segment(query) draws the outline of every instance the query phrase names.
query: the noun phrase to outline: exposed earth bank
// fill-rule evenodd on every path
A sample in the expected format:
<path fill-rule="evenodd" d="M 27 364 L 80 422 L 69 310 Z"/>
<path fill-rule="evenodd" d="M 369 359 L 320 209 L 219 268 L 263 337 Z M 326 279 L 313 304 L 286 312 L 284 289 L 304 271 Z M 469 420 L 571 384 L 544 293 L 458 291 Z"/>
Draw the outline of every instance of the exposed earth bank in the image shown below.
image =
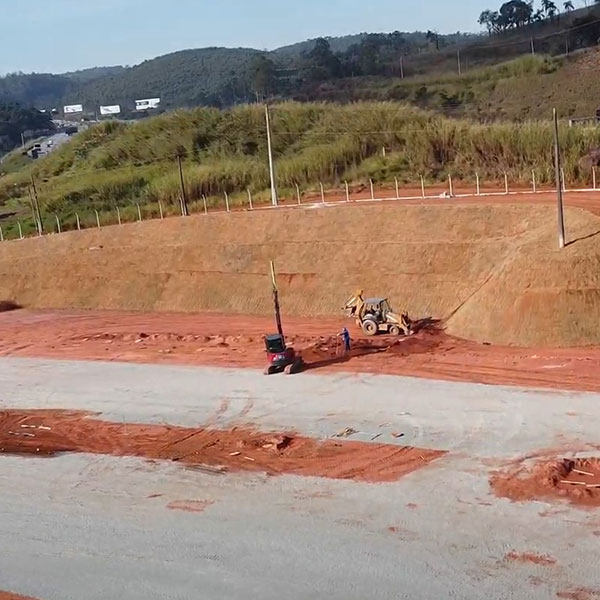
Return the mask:
<path fill-rule="evenodd" d="M 303 210 L 264 210 L 167 219 L 0 243 L 0 298 L 29 307 L 195 312 L 216 311 L 232 314 L 271 314 L 272 308 L 268 267 L 270 259 L 276 260 L 283 309 L 286 315 L 313 317 L 336 316 L 347 298 L 359 287 L 369 296 L 388 296 L 397 310 L 409 312 L 413 317 L 443 319 L 451 335 L 494 344 L 561 347 L 600 344 L 600 284 L 596 273 L 600 255 L 600 218 L 584 209 L 569 207 L 566 211 L 569 246 L 559 252 L 557 245 L 555 209 L 549 205 L 528 203 L 532 196 L 503 197 L 498 203 L 449 200 L 416 204 L 393 202 L 308 207 Z M 580 203 L 586 196 L 572 195 Z"/>

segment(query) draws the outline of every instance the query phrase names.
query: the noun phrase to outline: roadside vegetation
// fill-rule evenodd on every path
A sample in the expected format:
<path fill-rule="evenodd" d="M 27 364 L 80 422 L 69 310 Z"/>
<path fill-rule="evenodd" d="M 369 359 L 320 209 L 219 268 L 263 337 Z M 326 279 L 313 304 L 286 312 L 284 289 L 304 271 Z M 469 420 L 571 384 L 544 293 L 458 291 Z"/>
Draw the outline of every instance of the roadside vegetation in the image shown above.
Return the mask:
<path fill-rule="evenodd" d="M 47 157 L 30 163 L 0 178 L 0 195 L 5 233 L 14 234 L 19 219 L 26 231 L 33 230 L 30 205 L 31 178 L 34 180 L 43 214 L 50 225 L 57 214 L 65 227 L 75 227 L 75 212 L 88 225 L 95 222 L 95 210 L 114 221 L 117 205 L 125 219 L 136 219 L 138 203 L 145 212 L 157 215 L 159 200 L 167 211 L 177 212 L 180 195 L 180 181 L 176 157 L 181 156 L 186 189 L 193 210 L 201 210 L 205 196 L 209 205 L 222 204 L 225 191 L 229 194 L 232 204 L 246 202 L 248 188 L 257 202 L 267 198 L 269 186 L 264 108 L 259 105 L 245 105 L 226 111 L 208 108 L 174 112 L 131 125 L 115 122 L 102 123 L 80 134 Z M 477 171 L 483 179 L 500 181 L 506 171 L 512 181 L 529 182 L 533 168 L 540 183 L 553 180 L 551 121 L 481 124 L 465 119 L 453 119 L 403 104 L 388 102 L 364 102 L 346 105 L 288 102 L 272 107 L 273 134 L 278 182 L 282 195 L 294 198 L 297 184 L 303 192 L 317 191 L 321 181 L 326 187 L 341 186 L 346 179 L 353 184 L 366 184 L 370 178 L 378 184 L 392 184 L 396 176 L 404 184 L 417 184 L 422 173 L 427 182 L 444 181 L 450 173 L 456 178 L 472 181 Z M 563 128 L 565 172 L 569 182 L 590 182 L 592 169 L 582 163 L 582 157 L 600 147 L 600 129 Z"/>

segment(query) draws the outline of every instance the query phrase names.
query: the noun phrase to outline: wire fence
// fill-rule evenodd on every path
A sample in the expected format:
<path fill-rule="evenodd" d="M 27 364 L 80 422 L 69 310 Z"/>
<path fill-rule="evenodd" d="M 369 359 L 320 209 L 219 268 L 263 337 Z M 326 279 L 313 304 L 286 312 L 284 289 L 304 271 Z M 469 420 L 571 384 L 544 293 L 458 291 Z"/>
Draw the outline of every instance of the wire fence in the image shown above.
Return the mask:
<path fill-rule="evenodd" d="M 293 191 L 284 190 L 274 203 L 263 194 L 254 195 L 250 189 L 233 194 L 224 191 L 220 198 L 203 195 L 200 201 L 188 202 L 184 182 L 178 203 L 158 201 L 152 204 L 135 204 L 104 211 L 75 212 L 67 217 L 58 214 L 41 211 L 36 196 L 32 197 L 31 218 L 16 220 L 16 227 L 9 231 L 0 226 L 0 242 L 15 241 L 47 235 L 62 235 L 86 230 L 140 223 L 152 220 L 162 221 L 174 217 L 206 216 L 257 211 L 341 206 L 358 203 L 372 203 L 390 201 L 419 201 L 423 202 L 467 198 L 486 198 L 541 194 L 556 191 L 555 187 L 539 184 L 536 171 L 532 169 L 530 182 L 525 186 L 522 181 L 512 182 L 507 172 L 500 180 L 485 181 L 477 172 L 470 181 L 454 180 L 450 173 L 444 183 L 428 184 L 422 175 L 411 185 L 403 184 L 396 178 L 392 181 L 375 181 L 371 178 L 367 184 L 354 184 L 344 181 L 341 186 L 326 188 L 322 182 L 304 191 L 298 184 Z M 600 192 L 597 170 L 594 166 L 591 171 L 591 187 L 569 187 L 562 171 L 561 176 L 563 192 Z"/>

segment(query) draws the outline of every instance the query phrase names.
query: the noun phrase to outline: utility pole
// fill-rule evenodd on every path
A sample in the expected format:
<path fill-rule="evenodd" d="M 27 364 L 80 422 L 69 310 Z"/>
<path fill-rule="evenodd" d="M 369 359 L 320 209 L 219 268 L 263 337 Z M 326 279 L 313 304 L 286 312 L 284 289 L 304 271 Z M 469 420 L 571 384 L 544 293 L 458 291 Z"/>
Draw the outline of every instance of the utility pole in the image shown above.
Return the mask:
<path fill-rule="evenodd" d="M 565 226 L 564 219 L 563 196 L 562 171 L 559 138 L 558 117 L 556 108 L 553 109 L 554 133 L 555 161 L 555 169 L 557 192 L 558 224 L 558 228 L 559 248 L 565 248 Z"/>
<path fill-rule="evenodd" d="M 180 203 L 182 216 L 189 216 L 188 203 L 185 185 L 183 172 L 181 155 L 179 153 L 177 156 L 180 179 L 181 189 L 181 199 Z"/>
<path fill-rule="evenodd" d="M 269 109 L 268 104 L 265 104 L 265 111 L 267 135 L 269 166 L 271 186 L 271 197 L 273 206 L 278 206 L 278 200 L 275 176 L 275 172 L 272 145 L 272 138 L 270 118 Z"/>
<path fill-rule="evenodd" d="M 37 216 L 38 235 L 42 236 L 43 232 L 43 224 L 39 205 L 39 201 L 36 187 L 35 182 L 33 175 L 31 177 L 31 183 L 33 191 L 33 198 L 35 209 Z"/>
<path fill-rule="evenodd" d="M 458 71 L 458 75 L 460 76 L 462 75 L 461 58 L 460 54 L 460 50 L 457 50 L 457 57 Z"/>

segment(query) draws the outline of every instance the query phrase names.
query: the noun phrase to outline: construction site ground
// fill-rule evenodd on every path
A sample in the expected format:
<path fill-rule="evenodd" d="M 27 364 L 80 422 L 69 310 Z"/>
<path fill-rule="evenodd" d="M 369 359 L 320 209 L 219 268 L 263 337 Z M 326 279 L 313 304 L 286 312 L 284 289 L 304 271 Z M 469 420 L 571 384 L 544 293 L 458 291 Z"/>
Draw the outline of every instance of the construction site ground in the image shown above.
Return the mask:
<path fill-rule="evenodd" d="M 600 577 L 593 568 L 600 531 L 600 443 L 596 432 L 600 409 L 600 346 L 580 342 L 598 339 L 599 192 L 567 195 L 568 248 L 558 252 L 552 194 L 402 201 L 411 209 L 391 201 L 315 209 L 227 214 L 149 222 L 0 244 L 0 272 L 4 287 L 0 327 L 0 600 L 88 600 L 158 598 L 309 598 L 356 599 L 471 598 L 595 600 L 600 597 Z M 419 319 L 414 336 L 367 338 L 339 312 L 344 301 L 361 282 L 390 296 L 397 308 L 420 307 L 417 317 L 448 316 L 443 321 Z M 267 270 L 270 257 L 278 261 L 286 336 L 307 362 L 304 374 L 266 377 L 263 335 L 275 331 Z M 352 331 L 352 351 L 344 354 L 338 334 L 345 325 Z M 517 346 L 490 342 L 504 338 L 528 342 Z M 374 257 L 387 268 L 383 274 L 371 268 Z M 531 340 L 557 340 L 561 348 Z"/>
<path fill-rule="evenodd" d="M 270 317 L 214 314 L 167 314 L 106 311 L 16 310 L 0 314 L 0 356 L 31 357 L 233 367 L 263 368 L 266 363 L 263 335 L 276 329 Z M 285 317 L 288 339 L 303 355 L 310 371 L 329 372 L 383 373 L 448 380 L 587 391 L 600 391 L 600 348 L 519 348 L 488 345 L 452 337 L 443 332 L 443 324 L 435 324 L 408 338 L 381 336 L 366 338 L 352 321 L 344 318 L 305 319 Z M 337 335 L 345 325 L 353 336 L 353 350 L 345 356 Z"/>
<path fill-rule="evenodd" d="M 503 496 L 491 483 L 524 461 L 554 460 L 596 454 L 600 396 L 592 393 L 566 393 L 344 372 L 267 378 L 256 370 L 8 358 L 0 360 L 0 443 L 14 446 L 0 457 L 1 519 L 0 579 L 3 589 L 44 600 L 86 600 L 195 597 L 200 589 L 206 598 L 374 598 L 495 598 L 522 599 L 573 598 L 591 600 L 600 596 L 600 577 L 592 567 L 600 533 L 600 520 L 596 507 L 552 491 L 518 501 Z M 386 460 L 402 461 L 410 448 L 422 465 L 378 484 L 360 480 L 361 460 L 348 462 L 342 478 L 268 472 L 256 468 L 223 470 L 195 464 L 186 445 L 177 461 L 171 436 L 176 427 L 227 431 L 286 432 L 293 438 L 289 450 L 280 450 L 281 464 L 292 459 L 296 435 L 333 444 L 397 449 L 397 454 L 386 450 Z M 241 436 L 237 451 L 228 452 L 222 463 L 279 455 L 269 444 L 245 445 Z M 53 457 L 13 453 L 19 441 L 27 448 L 61 442 L 63 450 Z M 86 426 L 77 411 L 94 412 Z M 196 451 L 216 453 L 215 446 L 205 445 Z M 164 437 L 151 437 L 162 427 Z"/>

